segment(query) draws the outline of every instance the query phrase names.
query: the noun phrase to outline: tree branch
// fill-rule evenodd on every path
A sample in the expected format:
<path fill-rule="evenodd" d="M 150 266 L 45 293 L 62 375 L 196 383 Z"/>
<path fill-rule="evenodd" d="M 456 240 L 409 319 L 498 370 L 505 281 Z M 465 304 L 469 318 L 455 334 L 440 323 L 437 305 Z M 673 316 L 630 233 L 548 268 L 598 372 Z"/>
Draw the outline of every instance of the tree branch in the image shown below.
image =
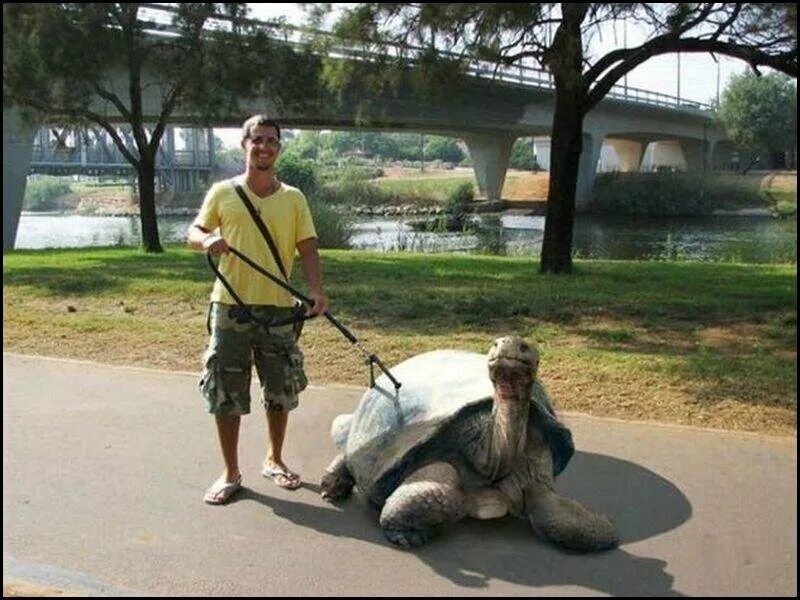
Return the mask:
<path fill-rule="evenodd" d="M 711 39 L 704 40 L 695 38 L 676 40 L 661 36 L 636 49 L 616 67 L 607 72 L 588 93 L 586 107 L 587 111 L 597 104 L 608 92 L 615 83 L 627 73 L 653 56 L 677 52 L 700 53 L 716 53 L 744 60 L 758 73 L 758 66 L 766 66 L 797 78 L 797 53 L 788 51 L 777 55 L 765 53 L 753 46 L 743 46 Z M 598 67 L 603 60 L 601 60 L 588 72 L 584 75 L 584 84 L 588 90 L 591 83 L 590 74 L 599 75 Z M 617 51 L 618 58 L 623 51 Z M 608 58 L 613 52 L 603 58 Z"/>
<path fill-rule="evenodd" d="M 99 96 L 111 102 L 114 106 L 126 120 L 130 120 L 130 113 L 119 97 L 117 95 L 102 88 L 96 82 L 92 82 L 92 87 Z"/>

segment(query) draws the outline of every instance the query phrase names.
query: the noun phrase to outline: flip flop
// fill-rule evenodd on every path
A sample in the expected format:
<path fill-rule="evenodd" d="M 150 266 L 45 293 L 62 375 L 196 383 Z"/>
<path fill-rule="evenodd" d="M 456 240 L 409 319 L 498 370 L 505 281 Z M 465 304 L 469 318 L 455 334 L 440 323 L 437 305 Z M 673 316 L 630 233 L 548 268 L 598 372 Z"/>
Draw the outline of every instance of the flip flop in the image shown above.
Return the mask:
<path fill-rule="evenodd" d="M 226 482 L 223 476 L 219 478 L 207 489 L 203 498 L 204 502 L 214 505 L 220 505 L 226 503 L 235 492 L 241 488 L 242 478 L 241 473 L 236 480 L 232 482 Z"/>
<path fill-rule="evenodd" d="M 287 469 L 274 465 L 263 464 L 262 476 L 272 479 L 279 487 L 289 490 L 297 490 L 301 485 L 301 479 L 299 474 L 294 473 Z"/>

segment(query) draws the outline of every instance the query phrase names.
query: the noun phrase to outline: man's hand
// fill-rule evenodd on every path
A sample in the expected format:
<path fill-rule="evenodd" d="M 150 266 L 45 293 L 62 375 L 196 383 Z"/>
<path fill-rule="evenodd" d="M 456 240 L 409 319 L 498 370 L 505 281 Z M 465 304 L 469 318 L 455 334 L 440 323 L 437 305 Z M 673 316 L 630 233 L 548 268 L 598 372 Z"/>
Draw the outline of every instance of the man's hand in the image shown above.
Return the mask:
<path fill-rule="evenodd" d="M 228 253 L 229 247 L 225 239 L 218 235 L 210 234 L 204 238 L 202 242 L 202 249 L 216 256 L 223 254 Z"/>
<path fill-rule="evenodd" d="M 329 306 L 327 298 L 320 291 L 315 293 L 311 293 L 311 297 L 314 301 L 314 305 L 308 309 L 306 314 L 310 316 L 316 316 L 321 314 L 327 311 Z"/>

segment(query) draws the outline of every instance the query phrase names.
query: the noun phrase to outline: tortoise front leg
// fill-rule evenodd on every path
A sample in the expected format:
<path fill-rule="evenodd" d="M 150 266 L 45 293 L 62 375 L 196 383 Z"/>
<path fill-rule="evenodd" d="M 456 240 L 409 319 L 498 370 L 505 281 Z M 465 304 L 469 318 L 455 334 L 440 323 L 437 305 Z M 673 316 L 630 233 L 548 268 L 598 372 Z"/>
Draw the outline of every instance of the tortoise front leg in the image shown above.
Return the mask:
<path fill-rule="evenodd" d="M 329 501 L 334 501 L 346 498 L 350 495 L 354 486 L 354 480 L 347 467 L 343 454 L 339 454 L 327 468 L 321 480 L 320 492 L 323 499 Z"/>
<path fill-rule="evenodd" d="M 460 520 L 467 515 L 466 496 L 461 488 L 458 476 L 454 467 L 447 463 L 437 462 L 421 468 L 414 472 L 392 494 L 387 500 L 380 515 L 380 524 L 387 539 L 394 544 L 407 548 L 417 547 L 427 542 L 437 525 Z"/>
<path fill-rule="evenodd" d="M 597 551 L 615 548 L 620 542 L 614 526 L 605 516 L 592 511 L 575 501 L 559 495 L 548 485 L 535 481 L 524 490 L 525 508 L 529 522 L 535 534 L 565 548 L 583 552 Z"/>

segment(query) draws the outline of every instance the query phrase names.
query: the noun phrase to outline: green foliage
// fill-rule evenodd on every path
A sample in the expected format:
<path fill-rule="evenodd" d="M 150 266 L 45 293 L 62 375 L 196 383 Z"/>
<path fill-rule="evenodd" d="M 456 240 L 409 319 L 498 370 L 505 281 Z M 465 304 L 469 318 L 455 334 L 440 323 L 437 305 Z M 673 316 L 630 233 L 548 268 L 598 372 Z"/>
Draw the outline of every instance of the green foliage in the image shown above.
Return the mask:
<path fill-rule="evenodd" d="M 288 154 L 294 154 L 305 159 L 318 159 L 321 148 L 322 137 L 319 131 L 301 131 L 299 135 L 290 140 L 284 140 L 282 152 L 284 156 Z"/>
<path fill-rule="evenodd" d="M 317 177 L 314 162 L 311 160 L 300 158 L 297 154 L 281 154 L 276 166 L 276 174 L 279 180 L 299 189 L 308 195 L 312 193 L 317 187 Z"/>
<path fill-rule="evenodd" d="M 463 182 L 456 187 L 450 194 L 444 206 L 444 214 L 435 219 L 433 229 L 439 231 L 462 231 L 466 229 L 469 223 L 469 215 L 471 211 L 471 205 L 474 199 L 474 188 L 471 182 Z"/>
<path fill-rule="evenodd" d="M 474 178 L 465 176 L 461 177 L 456 176 L 445 178 L 422 178 L 405 177 L 401 179 L 385 179 L 376 183 L 381 189 L 391 195 L 420 204 L 443 204 L 461 184 L 474 182 Z"/>
<path fill-rule="evenodd" d="M 64 206 L 63 198 L 72 194 L 72 190 L 69 184 L 62 179 L 57 177 L 43 176 L 30 177 L 26 186 L 23 204 L 24 209 L 32 211 L 51 211 L 60 209 Z"/>
<path fill-rule="evenodd" d="M 429 136 L 424 148 L 425 160 L 440 160 L 452 163 L 459 163 L 466 156 L 459 146 L 456 139 L 448 137 L 436 136 Z"/>
<path fill-rule="evenodd" d="M 474 185 L 470 182 L 464 182 L 452 191 L 448 198 L 444 208 L 444 212 L 449 215 L 456 216 L 462 216 L 468 213 L 471 205 L 474 200 Z"/>
<path fill-rule="evenodd" d="M 538 166 L 532 147 L 532 138 L 518 138 L 513 145 L 510 158 L 509 166 L 513 168 L 525 170 L 538 170 Z"/>
<path fill-rule="evenodd" d="M 202 122 L 223 114 L 241 114 L 240 102 L 267 94 L 278 109 L 300 108 L 318 96 L 321 60 L 309 51 L 297 52 L 292 45 L 276 40 L 268 27 L 237 23 L 230 27 L 209 27 L 209 20 L 219 15 L 242 16 L 247 12 L 245 3 L 178 3 L 173 11 L 160 14 L 167 34 L 157 34 L 140 17 L 138 4 L 110 3 L 16 3 L 3 5 L 3 101 L 34 112 L 39 119 L 54 120 L 63 124 L 94 123 L 108 130 L 115 128 L 106 117 L 109 109 L 125 117 L 137 148 L 129 148 L 121 141 L 116 142 L 138 171 L 142 215 L 155 214 L 155 157 L 165 125 L 177 106 L 192 112 Z M 161 252 L 156 219 L 144 219 L 142 230 L 144 246 L 150 252 Z M 144 123 L 151 118 L 144 113 L 142 98 L 149 94 L 164 101 L 155 108 L 159 121 Z"/>
<path fill-rule="evenodd" d="M 474 224 L 474 232 L 478 239 L 478 248 L 482 253 L 496 255 L 504 255 L 506 252 L 506 245 L 504 240 L 502 223 L 500 215 L 494 214 L 489 214 L 484 216 Z"/>
<path fill-rule="evenodd" d="M 792 201 L 780 201 L 775 204 L 774 209 L 778 216 L 785 218 L 797 215 L 797 206 L 796 202 Z"/>
<path fill-rule="evenodd" d="M 791 148 L 796 145 L 797 111 L 797 93 L 796 86 L 788 76 L 777 73 L 759 76 L 748 72 L 734 77 L 724 92 L 719 113 L 720 118 L 728 134 L 734 142 L 744 148 L 755 149 L 770 153 L 780 152 Z"/>
<path fill-rule="evenodd" d="M 349 217 L 337 211 L 319 195 L 315 194 L 309 197 L 308 201 L 317 234 L 319 246 L 323 248 L 333 248 L 345 249 L 349 247 L 349 241 L 352 236 L 354 223 Z"/>
<path fill-rule="evenodd" d="M 361 205 L 374 206 L 392 203 L 395 199 L 394 195 L 383 190 L 378 186 L 370 181 L 371 177 L 370 173 L 353 165 L 349 165 L 340 171 L 336 173 L 336 177 L 321 187 L 317 196 L 321 200 L 330 205 L 344 205 L 352 207 Z"/>
<path fill-rule="evenodd" d="M 665 171 L 652 173 L 602 173 L 597 176 L 594 188 L 594 197 L 590 209 L 597 212 L 659 216 L 681 216 L 710 214 L 716 209 L 732 209 L 757 206 L 764 206 L 764 200 L 751 180 L 745 177 L 695 173 L 677 173 Z"/>
<path fill-rule="evenodd" d="M 419 161 L 423 154 L 423 144 L 425 159 L 459 163 L 466 157 L 454 139 L 438 136 L 424 136 L 418 133 L 402 133 L 379 131 L 336 131 L 332 132 L 302 131 L 298 137 L 284 144 L 283 154 L 295 154 L 302 158 L 314 159 L 320 162 L 330 163 L 343 156 L 347 156 L 392 161 Z"/>

